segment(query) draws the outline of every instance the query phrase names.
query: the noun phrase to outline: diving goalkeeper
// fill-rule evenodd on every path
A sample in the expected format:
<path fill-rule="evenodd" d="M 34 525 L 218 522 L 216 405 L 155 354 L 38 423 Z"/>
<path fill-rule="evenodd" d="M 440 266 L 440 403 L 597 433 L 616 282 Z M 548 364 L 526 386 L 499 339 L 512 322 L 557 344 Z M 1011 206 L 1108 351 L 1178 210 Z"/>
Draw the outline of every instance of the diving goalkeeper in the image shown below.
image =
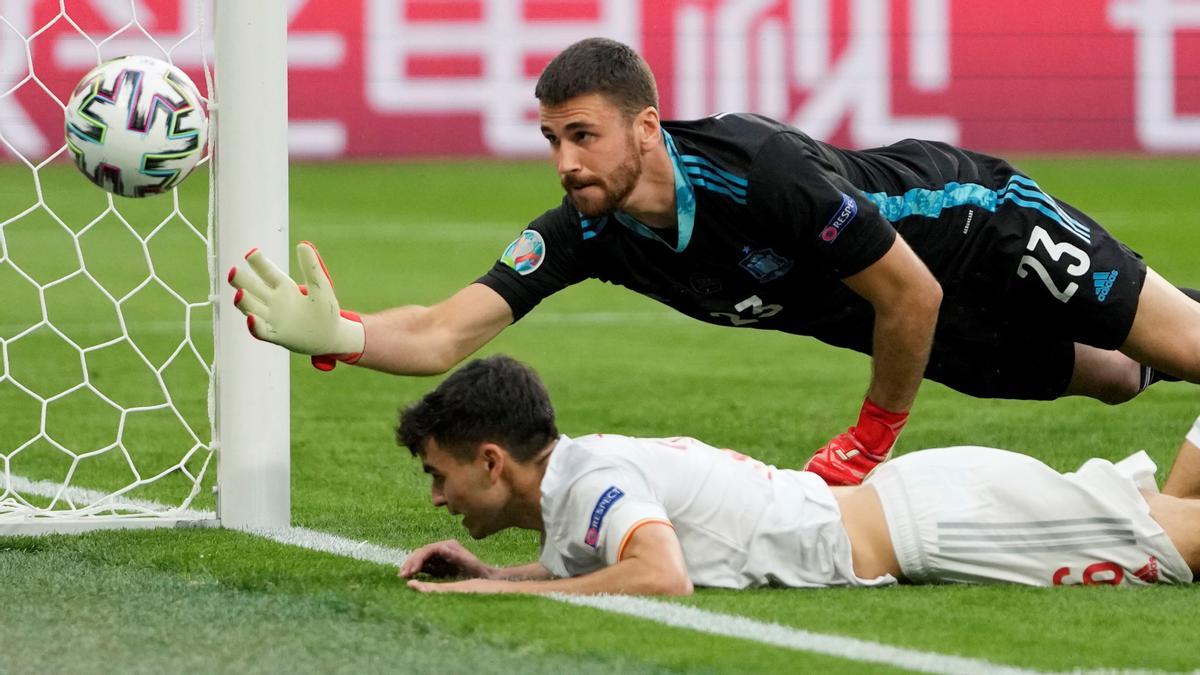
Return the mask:
<path fill-rule="evenodd" d="M 300 268 L 308 282 L 307 297 L 257 252 L 231 274 L 238 308 L 247 315 L 252 335 L 314 358 L 326 370 L 339 360 L 397 374 L 435 374 L 447 371 L 555 293 L 591 277 L 624 286 L 704 322 L 806 335 L 872 356 L 872 374 L 857 422 L 820 449 L 806 466 L 833 484 L 855 484 L 890 452 L 925 377 L 972 396 L 1045 400 L 1080 394 L 1113 403 L 1129 400 L 1159 378 L 1180 378 L 1200 383 L 1200 306 L 1170 284 L 1088 215 L 1051 196 L 1007 161 L 940 143 L 911 140 L 861 152 L 836 148 L 779 122 L 751 114 L 726 114 L 693 121 L 660 121 L 654 80 L 644 60 L 626 45 L 593 38 L 572 45 L 550 63 L 537 82 L 541 126 L 566 195 L 561 203 L 530 222 L 484 276 L 433 307 L 405 306 L 365 316 L 341 312 L 314 247 L 302 244 Z M 1200 453 L 1181 454 L 1164 487 L 1169 494 L 1200 485 Z"/>

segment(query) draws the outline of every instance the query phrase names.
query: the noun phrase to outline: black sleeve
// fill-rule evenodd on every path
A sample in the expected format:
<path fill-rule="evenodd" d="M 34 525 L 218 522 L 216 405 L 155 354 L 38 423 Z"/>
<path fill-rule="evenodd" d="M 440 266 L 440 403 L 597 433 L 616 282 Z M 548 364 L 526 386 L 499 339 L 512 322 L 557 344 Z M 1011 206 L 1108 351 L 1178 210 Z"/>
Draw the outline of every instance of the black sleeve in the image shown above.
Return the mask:
<path fill-rule="evenodd" d="M 879 213 L 876 206 L 798 136 L 785 132 L 776 134 L 764 144 L 754 161 L 750 179 L 751 196 L 760 215 L 789 229 L 798 239 L 803 250 L 808 251 L 839 279 L 856 274 L 880 259 L 891 247 L 897 235 L 895 229 Z"/>
<path fill-rule="evenodd" d="M 475 281 L 491 288 L 504 298 L 511 308 L 515 323 L 545 298 L 566 287 L 588 278 L 578 250 L 582 243 L 582 230 L 573 210 L 565 200 L 562 206 L 547 212 L 530 223 L 505 250 L 492 269 Z"/>

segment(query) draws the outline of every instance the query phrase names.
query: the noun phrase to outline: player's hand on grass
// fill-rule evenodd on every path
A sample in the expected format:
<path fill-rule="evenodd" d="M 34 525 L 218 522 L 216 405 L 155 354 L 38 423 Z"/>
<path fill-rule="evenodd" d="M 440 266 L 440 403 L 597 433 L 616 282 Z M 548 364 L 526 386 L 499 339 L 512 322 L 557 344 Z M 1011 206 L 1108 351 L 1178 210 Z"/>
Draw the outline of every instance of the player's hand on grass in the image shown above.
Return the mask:
<path fill-rule="evenodd" d="M 294 352 L 311 355 L 314 367 L 324 371 L 332 370 L 338 360 L 353 364 L 360 358 L 365 345 L 365 335 L 361 318 L 355 313 L 341 309 L 335 296 L 332 281 L 315 247 L 310 242 L 302 242 L 296 247 L 302 284 L 298 284 L 286 275 L 258 249 L 253 249 L 245 256 L 248 266 L 231 268 L 228 278 L 229 283 L 237 289 L 233 304 L 246 316 L 249 330 L 254 337 L 282 346 Z"/>
<path fill-rule="evenodd" d="M 882 408 L 867 398 L 861 409 L 858 423 L 835 437 L 809 460 L 804 469 L 819 475 L 830 485 L 859 485 L 869 472 L 886 460 L 909 416 L 907 412 L 893 412 Z"/>
<path fill-rule="evenodd" d="M 424 546 L 412 552 L 399 569 L 398 575 L 403 578 L 411 578 L 420 572 L 435 577 L 454 577 L 476 579 L 487 579 L 494 575 L 494 568 L 485 564 L 455 540 L 446 540 Z M 409 587 L 414 587 L 410 581 Z"/>

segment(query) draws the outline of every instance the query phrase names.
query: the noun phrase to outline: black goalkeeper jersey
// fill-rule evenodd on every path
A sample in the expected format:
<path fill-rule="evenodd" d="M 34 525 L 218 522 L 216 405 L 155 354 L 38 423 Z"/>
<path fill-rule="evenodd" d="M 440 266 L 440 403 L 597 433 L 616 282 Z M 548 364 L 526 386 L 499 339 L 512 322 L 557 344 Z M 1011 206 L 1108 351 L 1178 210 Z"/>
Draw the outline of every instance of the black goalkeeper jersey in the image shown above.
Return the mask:
<path fill-rule="evenodd" d="M 500 293 L 519 320 L 545 297 L 590 277 L 625 286 L 697 319 L 714 324 L 786 331 L 871 353 L 872 306 L 841 282 L 879 260 L 891 247 L 899 231 L 946 288 L 974 278 L 982 288 L 993 271 L 980 252 L 990 246 L 987 219 L 1005 199 L 1014 170 L 1003 161 L 936 142 L 906 140 L 890 146 L 862 151 L 843 150 L 813 139 L 796 129 L 754 114 L 728 114 L 691 121 L 664 121 L 664 138 L 675 169 L 678 221 L 676 236 L 664 236 L 623 213 L 585 220 L 567 199 L 532 222 L 480 282 Z"/>

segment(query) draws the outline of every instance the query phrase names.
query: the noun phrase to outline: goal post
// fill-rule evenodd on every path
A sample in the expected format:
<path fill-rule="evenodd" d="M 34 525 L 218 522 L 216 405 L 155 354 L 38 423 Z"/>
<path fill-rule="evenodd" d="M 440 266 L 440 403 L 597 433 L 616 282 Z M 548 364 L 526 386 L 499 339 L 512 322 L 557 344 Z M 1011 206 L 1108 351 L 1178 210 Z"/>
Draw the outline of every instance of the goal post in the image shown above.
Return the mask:
<path fill-rule="evenodd" d="M 217 513 L 224 527 L 280 527 L 290 524 L 290 483 L 289 356 L 286 350 L 250 339 L 242 316 L 232 305 L 232 295 L 222 272 L 244 262 L 242 255 L 256 246 L 286 271 L 292 256 L 288 250 L 287 23 L 285 0 L 216 0 L 216 110 L 212 112 L 217 140 L 214 156 L 217 290 L 215 294 L 216 358 L 215 417 L 218 462 Z"/>
<path fill-rule="evenodd" d="M 288 231 L 287 0 L 176 0 L 179 12 L 154 15 L 141 0 L 88 0 L 35 4 L 0 1 L 0 175 L 12 188 L 0 209 L 0 373 L 0 536 L 84 532 L 98 529 L 203 526 L 261 529 L 290 525 L 289 352 L 250 338 L 225 274 L 256 246 L 286 270 L 290 261 Z M 208 184 L 195 175 L 169 194 L 126 200 L 100 191 L 68 166 L 61 115 L 75 81 L 98 62 L 136 52 L 164 59 L 186 69 L 199 69 L 210 118 L 210 152 L 199 167 L 208 169 Z"/>

